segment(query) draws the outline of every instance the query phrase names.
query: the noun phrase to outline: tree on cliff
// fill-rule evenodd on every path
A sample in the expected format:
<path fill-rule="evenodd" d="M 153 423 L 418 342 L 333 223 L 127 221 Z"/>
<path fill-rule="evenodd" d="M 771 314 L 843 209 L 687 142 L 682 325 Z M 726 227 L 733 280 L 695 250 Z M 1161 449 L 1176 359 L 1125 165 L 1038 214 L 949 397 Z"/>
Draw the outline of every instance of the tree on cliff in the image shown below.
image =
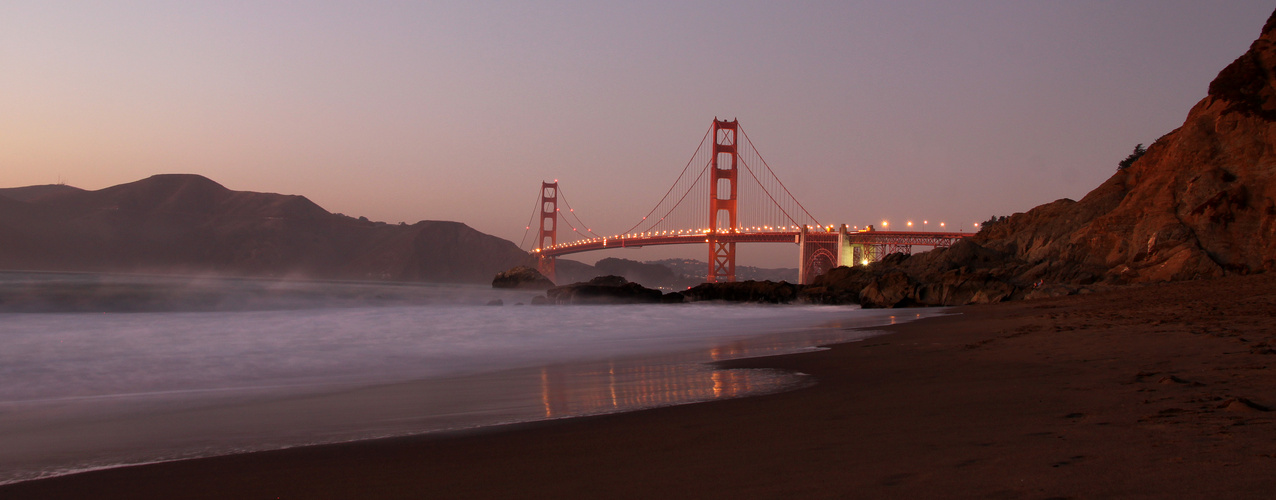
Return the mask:
<path fill-rule="evenodd" d="M 1146 148 L 1144 148 L 1142 143 L 1136 145 L 1132 153 L 1123 160 L 1118 163 L 1118 170 L 1124 170 L 1146 153 Z"/>

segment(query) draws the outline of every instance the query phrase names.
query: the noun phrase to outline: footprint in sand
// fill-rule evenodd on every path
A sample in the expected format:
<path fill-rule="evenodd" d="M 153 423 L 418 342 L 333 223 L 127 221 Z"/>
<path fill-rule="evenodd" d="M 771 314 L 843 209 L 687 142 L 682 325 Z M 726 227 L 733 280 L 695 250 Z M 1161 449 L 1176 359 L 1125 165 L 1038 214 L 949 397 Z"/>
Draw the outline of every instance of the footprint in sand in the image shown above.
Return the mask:
<path fill-rule="evenodd" d="M 1249 413 L 1256 412 L 1269 412 L 1274 411 L 1270 407 L 1256 403 L 1246 398 L 1229 398 L 1217 407 L 1233 412 Z"/>
<path fill-rule="evenodd" d="M 1169 375 L 1160 379 L 1158 383 L 1166 385 L 1176 384 L 1183 385 L 1198 386 L 1202 386 L 1206 384 L 1198 382 L 1190 381 L 1173 375 Z"/>

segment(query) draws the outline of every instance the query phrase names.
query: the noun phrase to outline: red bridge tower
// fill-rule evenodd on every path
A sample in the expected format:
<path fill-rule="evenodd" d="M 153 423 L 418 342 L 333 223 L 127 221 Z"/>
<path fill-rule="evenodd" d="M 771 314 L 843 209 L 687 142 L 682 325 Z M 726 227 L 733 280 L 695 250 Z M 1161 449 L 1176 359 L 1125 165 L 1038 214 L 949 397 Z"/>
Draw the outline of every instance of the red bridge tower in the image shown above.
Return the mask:
<path fill-rule="evenodd" d="M 738 229 L 737 208 L 737 146 L 738 120 L 727 121 L 715 119 L 713 127 L 714 140 L 713 155 L 710 168 L 712 172 L 710 188 L 710 211 L 708 241 L 709 247 L 708 282 L 735 282 L 735 261 L 736 243 L 732 241 L 720 241 L 720 235 L 734 232 Z"/>
<path fill-rule="evenodd" d="M 541 219 L 538 232 L 538 249 L 542 250 L 553 247 L 556 243 L 557 203 L 558 181 L 552 183 L 542 182 L 541 209 Z M 555 256 L 545 256 L 543 252 L 538 254 L 537 270 L 552 281 L 556 281 Z"/>

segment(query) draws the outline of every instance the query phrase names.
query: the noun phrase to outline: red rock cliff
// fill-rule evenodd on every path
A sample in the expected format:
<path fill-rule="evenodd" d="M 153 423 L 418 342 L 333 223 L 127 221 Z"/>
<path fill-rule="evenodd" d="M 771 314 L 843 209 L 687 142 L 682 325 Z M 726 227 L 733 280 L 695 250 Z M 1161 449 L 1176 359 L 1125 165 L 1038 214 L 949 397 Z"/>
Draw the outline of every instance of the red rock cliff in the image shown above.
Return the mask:
<path fill-rule="evenodd" d="M 1214 277 L 1228 272 L 1245 273 L 1276 269 L 1276 142 L 1276 13 L 1272 14 L 1251 49 L 1223 70 L 1210 85 L 1208 95 L 1191 109 L 1183 126 L 1152 143 L 1146 154 L 1079 201 L 1059 200 L 988 226 L 976 240 L 985 247 L 1006 252 L 1028 262 L 1071 261 L 1100 271 L 1111 282 L 1143 282 Z"/>

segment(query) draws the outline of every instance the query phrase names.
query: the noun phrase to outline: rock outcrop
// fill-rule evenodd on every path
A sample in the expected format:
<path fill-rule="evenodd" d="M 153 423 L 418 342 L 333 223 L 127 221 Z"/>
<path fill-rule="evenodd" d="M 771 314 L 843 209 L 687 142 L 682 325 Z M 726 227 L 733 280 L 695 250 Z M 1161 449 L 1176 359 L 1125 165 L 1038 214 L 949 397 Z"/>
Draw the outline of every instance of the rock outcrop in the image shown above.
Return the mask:
<path fill-rule="evenodd" d="M 551 288 L 546 291 L 545 303 L 565 305 L 592 304 L 616 304 L 661 303 L 663 296 L 661 291 L 644 287 L 636 283 L 632 283 L 620 276 L 599 276 L 587 282 L 583 282 Z"/>
<path fill-rule="evenodd" d="M 526 266 L 518 266 L 509 270 L 499 273 L 492 279 L 492 288 L 522 289 L 543 290 L 551 288 L 556 285 L 536 269 Z"/>
<path fill-rule="evenodd" d="M 1040 275 L 1044 275 L 1049 265 L 1032 265 L 1010 255 L 986 248 L 971 240 L 960 240 L 952 246 L 914 255 L 893 254 L 870 266 L 838 267 L 817 278 L 801 292 L 803 299 L 810 302 L 831 304 L 858 303 L 865 307 L 945 306 L 997 302 L 1009 299 L 1023 298 L 1042 286 Z"/>
<path fill-rule="evenodd" d="M 1078 293 L 1104 286 L 1210 278 L 1232 273 L 1253 273 L 1276 269 L 1276 12 L 1247 52 L 1223 70 L 1210 85 L 1208 95 L 1190 110 L 1183 126 L 1156 140 L 1143 155 L 1078 201 L 1061 199 L 986 225 L 975 237 L 947 248 L 910 256 L 891 256 L 866 268 L 836 268 L 802 292 L 808 301 L 836 303 L 856 300 L 867 307 L 895 307 L 913 305 L 955 305 Z"/>
<path fill-rule="evenodd" d="M 1183 126 L 1153 142 L 1144 155 L 1079 201 L 1059 200 L 988 226 L 975 238 L 981 245 L 1033 264 L 1062 261 L 1101 275 L 1103 281 L 1111 283 L 1138 283 L 1218 277 L 1226 273 L 1251 273 L 1276 269 L 1276 40 L 1276 12 L 1247 52 L 1224 69 L 1210 85 L 1208 95 L 1191 109 Z M 1073 282 L 1067 276 L 1047 275 L 1047 281 Z"/>
<path fill-rule="evenodd" d="M 704 283 L 681 292 L 688 301 L 701 301 L 716 300 L 732 302 L 767 303 L 790 303 L 798 299 L 800 286 L 781 281 L 780 282 L 747 280 L 747 281 L 724 283 Z"/>
<path fill-rule="evenodd" d="M 667 267 L 657 264 L 645 263 L 627 259 L 608 257 L 597 261 L 594 266 L 600 275 L 609 275 L 622 276 L 632 282 L 642 283 L 646 286 L 653 287 L 678 288 L 684 282 Z"/>

